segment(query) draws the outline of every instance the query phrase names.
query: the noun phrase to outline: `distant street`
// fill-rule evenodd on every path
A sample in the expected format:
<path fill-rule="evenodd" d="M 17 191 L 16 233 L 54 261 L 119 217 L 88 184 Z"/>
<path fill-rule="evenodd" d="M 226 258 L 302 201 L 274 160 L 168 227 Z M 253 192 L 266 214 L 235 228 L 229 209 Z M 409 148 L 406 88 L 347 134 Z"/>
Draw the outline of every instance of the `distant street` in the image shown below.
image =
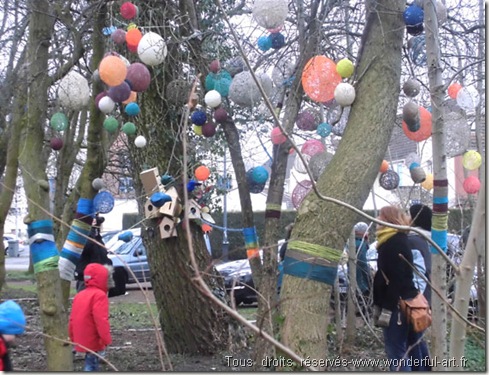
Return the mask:
<path fill-rule="evenodd" d="M 19 257 L 11 257 L 7 255 L 5 257 L 5 265 L 6 271 L 27 271 L 29 264 L 29 245 L 19 245 Z"/>

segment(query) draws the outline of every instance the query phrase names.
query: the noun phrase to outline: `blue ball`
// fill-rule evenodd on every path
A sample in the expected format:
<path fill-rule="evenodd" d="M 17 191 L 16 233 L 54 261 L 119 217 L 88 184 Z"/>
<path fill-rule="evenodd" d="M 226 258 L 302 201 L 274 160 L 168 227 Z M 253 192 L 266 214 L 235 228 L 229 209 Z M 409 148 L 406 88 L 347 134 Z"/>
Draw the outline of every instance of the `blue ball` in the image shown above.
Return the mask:
<path fill-rule="evenodd" d="M 328 123 L 324 123 L 326 122 L 319 124 L 316 130 L 317 134 L 323 138 L 329 136 L 332 130 L 332 126 Z"/>
<path fill-rule="evenodd" d="M 102 191 L 98 193 L 94 196 L 93 203 L 93 207 L 95 212 L 104 213 L 102 214 L 108 213 L 113 210 L 114 204 L 114 199 L 111 193 L 107 191 Z"/>
<path fill-rule="evenodd" d="M 253 182 L 254 182 L 258 184 L 264 184 L 268 180 L 269 174 L 266 168 L 262 166 L 258 166 L 253 168 L 252 177 Z"/>
<path fill-rule="evenodd" d="M 118 240 L 121 240 L 127 243 L 127 242 L 131 241 L 133 237 L 133 233 L 131 231 L 127 231 L 122 233 L 118 236 Z"/>
<path fill-rule="evenodd" d="M 404 21 L 407 26 L 417 26 L 423 23 L 424 19 L 424 12 L 422 8 L 418 6 L 413 4 L 406 8 L 404 12 L 403 13 L 403 17 Z"/>
<path fill-rule="evenodd" d="M 174 180 L 175 179 L 171 176 L 166 174 L 162 176 L 161 176 L 160 180 L 163 185 L 166 185 L 173 182 Z"/>
<path fill-rule="evenodd" d="M 127 104 L 125 108 L 125 113 L 129 116 L 136 116 L 140 113 L 140 109 L 139 105 L 135 102 L 131 102 Z"/>
<path fill-rule="evenodd" d="M 191 120 L 193 124 L 200 126 L 204 125 L 206 123 L 207 119 L 206 113 L 203 111 L 198 110 L 192 113 Z"/>
<path fill-rule="evenodd" d="M 273 33 L 269 36 L 271 40 L 271 47 L 274 49 L 278 49 L 282 48 L 285 44 L 285 37 L 283 34 L 279 33 Z"/>
<path fill-rule="evenodd" d="M 152 194 L 150 198 L 151 203 L 156 207 L 161 207 L 166 203 L 172 200 L 171 196 L 170 196 L 167 194 L 160 192 L 156 192 Z"/>
<path fill-rule="evenodd" d="M 412 170 L 414 168 L 420 167 L 420 164 L 416 162 L 414 162 L 410 164 L 409 169 L 410 170 Z"/>
<path fill-rule="evenodd" d="M 262 36 L 258 38 L 257 44 L 259 49 L 264 52 L 268 51 L 272 46 L 272 41 L 270 37 L 268 36 Z"/>

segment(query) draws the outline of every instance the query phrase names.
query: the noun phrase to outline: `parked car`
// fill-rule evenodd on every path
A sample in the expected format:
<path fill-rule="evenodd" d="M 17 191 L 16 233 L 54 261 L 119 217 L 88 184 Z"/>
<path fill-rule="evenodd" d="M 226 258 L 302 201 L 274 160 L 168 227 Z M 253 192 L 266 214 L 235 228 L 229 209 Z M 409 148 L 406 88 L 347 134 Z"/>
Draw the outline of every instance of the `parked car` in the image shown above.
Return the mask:
<path fill-rule="evenodd" d="M 241 303 L 250 304 L 257 301 L 257 297 L 254 286 L 250 264 L 247 258 L 238 260 L 227 262 L 216 265 L 216 269 L 223 277 L 226 290 L 230 296 L 234 298 L 236 305 L 240 305 Z"/>
<path fill-rule="evenodd" d="M 146 253 L 146 249 L 142 241 L 140 228 L 136 228 L 120 232 L 116 234 L 107 242 L 106 246 L 108 250 L 108 257 L 112 261 L 114 269 L 115 294 L 124 294 L 126 290 L 126 284 L 130 284 L 138 282 L 146 282 L 151 281 L 151 277 Z M 127 241 L 123 239 L 129 237 L 128 232 L 132 238 Z"/>

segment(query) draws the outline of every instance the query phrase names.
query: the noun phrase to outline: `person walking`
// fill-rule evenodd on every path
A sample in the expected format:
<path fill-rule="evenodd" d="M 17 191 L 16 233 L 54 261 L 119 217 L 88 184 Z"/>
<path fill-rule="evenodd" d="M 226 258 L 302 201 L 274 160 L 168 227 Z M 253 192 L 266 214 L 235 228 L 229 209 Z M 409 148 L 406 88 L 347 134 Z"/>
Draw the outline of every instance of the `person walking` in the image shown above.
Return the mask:
<path fill-rule="evenodd" d="M 14 371 L 10 357 L 9 347 L 15 340 L 17 335 L 24 333 L 26 324 L 26 319 L 21 307 L 14 300 L 8 300 L 0 304 L 0 371 Z"/>
<path fill-rule="evenodd" d="M 86 352 L 85 358 L 84 371 L 99 371 L 99 358 L 104 356 L 106 347 L 112 342 L 110 330 L 108 289 L 109 271 L 105 266 L 97 263 L 92 263 L 86 266 L 84 273 L 84 277 L 86 288 L 75 295 L 72 305 L 69 321 L 69 337 L 74 344 L 76 352 Z"/>
<path fill-rule="evenodd" d="M 408 352 L 408 338 L 411 329 L 399 307 L 399 299 L 412 299 L 419 293 L 414 284 L 412 266 L 413 258 L 408 238 L 406 231 L 402 231 L 388 226 L 377 225 L 376 237 L 377 235 L 378 268 L 374 278 L 373 296 L 374 302 L 374 310 L 373 317 L 375 325 L 383 328 L 384 343 L 387 356 L 392 361 L 390 371 L 410 371 L 411 367 L 408 360 L 412 354 Z M 409 226 L 409 219 L 400 209 L 394 206 L 386 206 L 381 209 L 378 219 L 385 222 L 397 225 Z M 402 259 L 401 254 L 408 262 Z"/>

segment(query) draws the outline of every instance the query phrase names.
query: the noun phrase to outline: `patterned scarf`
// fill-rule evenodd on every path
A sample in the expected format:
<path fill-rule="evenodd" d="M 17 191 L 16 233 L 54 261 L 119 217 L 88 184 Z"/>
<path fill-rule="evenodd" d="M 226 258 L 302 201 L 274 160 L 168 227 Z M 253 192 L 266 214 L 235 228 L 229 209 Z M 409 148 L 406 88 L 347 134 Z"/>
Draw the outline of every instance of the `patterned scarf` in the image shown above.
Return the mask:
<path fill-rule="evenodd" d="M 388 227 L 384 227 L 384 228 L 377 230 L 376 232 L 377 242 L 378 240 L 377 248 L 382 244 L 384 243 L 390 238 L 395 235 L 398 231 L 397 229 Z"/>

